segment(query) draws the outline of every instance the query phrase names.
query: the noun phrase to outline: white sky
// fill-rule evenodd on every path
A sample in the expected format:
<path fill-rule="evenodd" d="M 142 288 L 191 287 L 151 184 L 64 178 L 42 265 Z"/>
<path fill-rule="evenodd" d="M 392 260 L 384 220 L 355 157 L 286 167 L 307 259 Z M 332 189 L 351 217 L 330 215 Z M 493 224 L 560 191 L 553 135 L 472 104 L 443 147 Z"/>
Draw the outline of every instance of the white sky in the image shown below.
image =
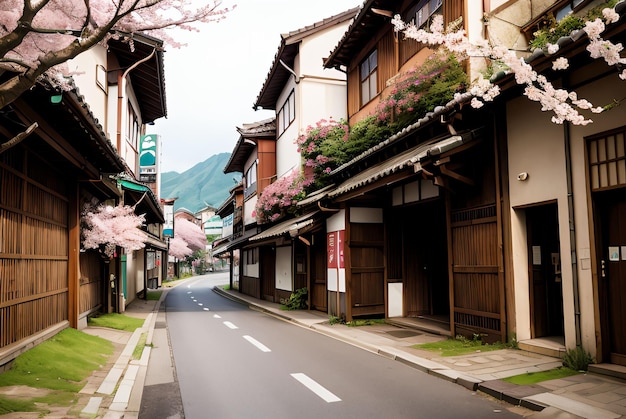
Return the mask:
<path fill-rule="evenodd" d="M 237 5 L 225 20 L 205 26 L 201 33 L 183 33 L 188 45 L 180 49 L 168 48 L 164 55 L 166 94 L 168 117 L 157 120 L 154 125 L 148 127 L 148 133 L 161 134 L 161 172 L 171 171 L 182 172 L 218 153 L 231 152 L 238 138 L 237 128 L 243 124 L 262 120 L 272 116 L 274 111 L 263 110 L 253 111 L 252 106 L 260 92 L 280 43 L 280 34 L 296 30 L 363 4 L 363 0 L 322 0 L 310 1 L 288 0 L 223 0 L 224 5 Z"/>

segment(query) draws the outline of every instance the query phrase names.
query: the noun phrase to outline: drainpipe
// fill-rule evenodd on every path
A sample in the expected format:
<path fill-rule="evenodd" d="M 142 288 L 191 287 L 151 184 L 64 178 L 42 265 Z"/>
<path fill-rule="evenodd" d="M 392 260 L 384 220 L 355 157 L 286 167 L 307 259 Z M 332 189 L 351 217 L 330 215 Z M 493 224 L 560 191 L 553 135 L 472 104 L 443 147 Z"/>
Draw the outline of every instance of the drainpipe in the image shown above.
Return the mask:
<path fill-rule="evenodd" d="M 295 82 L 297 84 L 299 84 L 300 80 L 299 76 L 295 73 L 295 71 L 288 66 L 283 60 L 279 60 L 279 63 L 289 72 L 294 76 Z"/>
<path fill-rule="evenodd" d="M 568 215 L 572 273 L 574 305 L 576 342 L 577 347 L 581 347 L 581 333 L 579 283 L 577 268 L 576 236 L 575 227 L 572 172 L 571 149 L 570 126 L 568 122 L 564 122 L 564 135 L 565 157 L 567 185 L 568 207 Z"/>
<path fill-rule="evenodd" d="M 129 73 L 138 66 L 142 63 L 147 61 L 153 57 L 156 51 L 155 47 L 152 52 L 148 56 L 138 61 L 128 68 L 122 73 L 118 70 L 118 95 L 117 118 L 117 153 L 121 156 L 121 142 L 122 133 L 121 135 L 122 125 L 122 116 L 123 102 L 124 82 Z"/>

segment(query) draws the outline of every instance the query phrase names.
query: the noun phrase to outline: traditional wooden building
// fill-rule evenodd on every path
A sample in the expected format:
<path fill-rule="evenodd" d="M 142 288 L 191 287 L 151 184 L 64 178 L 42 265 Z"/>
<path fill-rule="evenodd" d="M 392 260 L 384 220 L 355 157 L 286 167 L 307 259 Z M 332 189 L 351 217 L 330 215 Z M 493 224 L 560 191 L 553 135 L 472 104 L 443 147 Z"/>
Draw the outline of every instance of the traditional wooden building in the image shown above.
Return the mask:
<path fill-rule="evenodd" d="M 339 118 L 344 115 L 345 93 L 345 76 L 340 72 L 323 68 L 320 62 L 345 31 L 357 11 L 355 8 L 283 35 L 273 63 L 255 103 L 255 108 L 275 111 L 275 117 L 271 118 L 273 129 L 271 133 L 262 129 L 265 121 L 245 126 L 240 131 L 241 137 L 225 170 L 226 173 L 237 171 L 242 173 L 244 197 L 242 209 L 243 233 L 241 237 L 232 241 L 228 247 L 236 255 L 239 248 L 241 265 L 239 288 L 242 293 L 277 302 L 290 296 L 292 292 L 319 282 L 325 285 L 326 273 L 321 267 L 325 259 L 324 235 L 315 239 L 309 234 L 324 227 L 314 211 L 291 220 L 292 213 L 278 220 L 267 220 L 258 224 L 255 207 L 264 189 L 278 179 L 285 179 L 301 170 L 301 159 L 296 140 L 308 125 L 332 116 Z M 326 290 L 317 289 L 314 307 L 326 311 Z M 318 266 L 316 274 L 312 275 L 311 256 L 313 254 L 313 266 Z M 232 269 L 237 269 L 233 262 Z"/>
<path fill-rule="evenodd" d="M 139 182 L 135 176 L 139 168 L 139 139 L 145 132 L 145 125 L 165 115 L 165 104 L 161 41 L 137 35 L 133 52 L 126 44 L 112 40 L 109 47 L 97 46 L 73 60 L 72 65 L 83 70 L 72 79 L 73 89 L 63 90 L 51 80 L 43 80 L 13 103 L 0 110 L 0 139 L 2 146 L 0 157 L 0 315 L 0 365 L 10 361 L 22 352 L 66 327 L 85 327 L 89 315 L 95 312 L 122 312 L 127 303 L 146 291 L 148 278 L 161 277 L 165 271 L 157 266 L 167 248 L 162 239 L 163 214 L 158 200 L 149 186 Z M 134 205 L 138 214 L 146 214 L 145 248 L 128 254 L 117 248 L 114 258 L 104 257 L 99 250 L 81 249 L 81 216 L 85 205 L 115 205 L 119 203 Z M 10 147 L 6 142 L 21 137 L 20 142 Z"/>
<path fill-rule="evenodd" d="M 406 318 L 443 324 L 451 335 L 479 333 L 493 340 L 506 340 L 505 280 L 502 244 L 502 220 L 500 206 L 503 191 L 498 163 L 500 150 L 496 129 L 497 116 L 492 112 L 476 112 L 467 117 L 466 96 L 461 96 L 421 116 L 331 174 L 338 186 L 326 194 L 327 205 L 342 209 L 335 221 L 344 237 L 345 282 L 340 290 L 344 295 L 345 306 L 341 313 L 349 320 L 355 317 L 376 315 L 394 318 Z M 367 1 L 341 41 L 325 62 L 326 66 L 345 70 L 348 76 L 348 117 L 351 126 L 370 116 L 394 87 L 393 79 L 423 65 L 431 56 L 432 50 L 412 40 L 402 40 L 390 24 L 390 17 L 398 13 L 406 21 L 417 21 L 419 26 L 427 26 L 435 14 L 443 14 L 445 25 L 461 17 L 468 21 L 464 1 Z"/>
<path fill-rule="evenodd" d="M 80 220 L 81 204 L 92 199 L 116 201 L 120 195 L 115 183 L 104 174 L 124 171 L 125 166 L 93 117 L 81 96 L 75 90 L 61 93 L 52 86 L 40 84 L 0 111 L 3 116 L 0 128 L 2 143 L 26 131 L 30 127 L 35 127 L 20 143 L 0 153 L 0 222 L 2 234 L 0 241 L 0 269 L 2 277 L 0 284 L 0 364 L 6 363 L 24 350 L 69 326 L 77 328 L 82 314 L 109 304 L 107 269 L 96 251 L 81 253 Z"/>

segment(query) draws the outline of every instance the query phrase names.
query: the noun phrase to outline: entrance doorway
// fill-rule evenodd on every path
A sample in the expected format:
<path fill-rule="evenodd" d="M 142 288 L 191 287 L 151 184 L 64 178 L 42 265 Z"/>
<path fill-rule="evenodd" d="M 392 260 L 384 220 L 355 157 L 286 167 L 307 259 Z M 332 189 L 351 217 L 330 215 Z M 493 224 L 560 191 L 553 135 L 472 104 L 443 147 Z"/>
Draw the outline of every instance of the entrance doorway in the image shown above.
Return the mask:
<path fill-rule="evenodd" d="M 600 239 L 598 243 L 598 271 L 599 292 L 603 349 L 603 359 L 608 359 L 611 363 L 626 365 L 626 306 L 624 302 L 626 298 L 626 199 L 622 190 L 604 194 L 601 199 L 596 200 L 597 215 L 596 219 L 599 226 Z"/>
<path fill-rule="evenodd" d="M 557 204 L 553 203 L 526 209 L 526 222 L 527 230 L 530 291 L 531 337 L 535 338 L 564 335 L 562 284 L 560 254 L 560 245 L 558 231 L 558 221 Z"/>
<path fill-rule="evenodd" d="M 404 283 L 404 304 L 406 317 L 423 317 L 448 323 L 450 311 L 449 300 L 449 281 L 447 267 L 447 251 L 445 211 L 443 200 L 437 200 L 407 208 L 398 218 L 403 237 Z"/>

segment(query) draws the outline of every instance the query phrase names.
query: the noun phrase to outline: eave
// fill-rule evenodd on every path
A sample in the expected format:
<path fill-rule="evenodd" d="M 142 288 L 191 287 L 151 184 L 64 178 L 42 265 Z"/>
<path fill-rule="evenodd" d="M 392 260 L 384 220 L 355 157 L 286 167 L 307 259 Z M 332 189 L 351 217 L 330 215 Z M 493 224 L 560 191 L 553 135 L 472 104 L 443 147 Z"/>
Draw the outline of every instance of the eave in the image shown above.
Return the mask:
<path fill-rule="evenodd" d="M 167 116 L 165 82 L 163 56 L 163 41 L 146 35 L 138 34 L 133 34 L 134 52 L 127 42 L 111 39 L 108 44 L 109 52 L 115 55 L 121 68 L 117 69 L 109 69 L 109 71 L 116 70 L 124 71 L 154 53 L 152 57 L 146 61 L 142 62 L 130 72 L 133 88 L 139 104 L 143 123 L 150 123 L 160 118 Z"/>
<path fill-rule="evenodd" d="M 346 69 L 355 56 L 365 48 L 367 43 L 371 41 L 373 34 L 376 34 L 382 28 L 386 26 L 390 26 L 390 18 L 379 13 L 375 13 L 373 9 L 388 11 L 392 13 L 397 13 L 401 3 L 397 1 L 389 0 L 366 0 L 341 40 L 331 53 L 324 61 L 324 68 Z"/>
<path fill-rule="evenodd" d="M 257 146 L 260 139 L 269 140 L 276 140 L 276 131 L 275 116 L 268 119 L 253 123 L 245 124 L 241 127 L 237 127 L 240 136 L 229 159 L 223 170 L 225 174 L 236 172 L 243 173 L 245 164 L 251 154 Z"/>
<path fill-rule="evenodd" d="M 291 69 L 294 67 L 295 59 L 299 52 L 300 42 L 305 38 L 326 29 L 351 19 L 356 15 L 360 8 L 356 7 L 313 24 L 285 34 L 281 34 L 281 40 L 273 62 L 269 72 L 258 96 L 253 105 L 253 109 L 264 109 L 275 110 L 277 101 L 279 96 L 286 84 L 292 74 L 285 67 L 285 65 Z"/>

